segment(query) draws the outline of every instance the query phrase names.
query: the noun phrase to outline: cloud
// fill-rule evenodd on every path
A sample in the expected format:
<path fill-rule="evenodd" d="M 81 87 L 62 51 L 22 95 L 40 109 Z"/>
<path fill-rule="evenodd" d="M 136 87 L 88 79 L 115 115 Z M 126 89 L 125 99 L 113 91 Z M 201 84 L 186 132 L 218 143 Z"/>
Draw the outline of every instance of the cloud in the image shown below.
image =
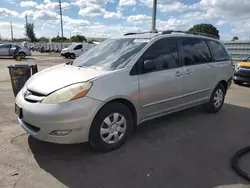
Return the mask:
<path fill-rule="evenodd" d="M 72 4 L 76 6 L 83 7 L 94 6 L 92 5 L 102 6 L 106 5 L 109 1 L 109 3 L 113 3 L 116 1 L 112 0 L 75 0 L 75 1 L 70 4 Z"/>
<path fill-rule="evenodd" d="M 58 14 L 54 12 L 43 10 L 39 11 L 36 11 L 34 15 L 34 19 L 37 20 L 45 20 L 43 21 L 50 20 L 54 20 L 58 19 Z"/>
<path fill-rule="evenodd" d="M 41 28 L 43 30 L 54 28 L 55 28 L 55 25 L 50 24 L 45 22 L 45 24 L 44 22 Z"/>
<path fill-rule="evenodd" d="M 56 13 L 51 11 L 45 10 L 39 10 L 35 11 L 31 10 L 26 10 L 28 11 L 24 11 L 21 15 L 21 17 L 25 17 L 26 14 L 29 17 L 33 18 L 35 20 L 41 20 L 45 21 L 52 20 L 57 20 L 59 19 L 59 15 Z"/>
<path fill-rule="evenodd" d="M 33 1 L 22 1 L 20 4 L 21 7 L 33 7 L 37 5 L 37 3 Z"/>
<path fill-rule="evenodd" d="M 20 16 L 22 18 L 24 18 L 27 14 L 28 17 L 32 17 L 33 19 L 34 15 L 34 11 L 32 10 L 27 10 L 23 12 Z"/>
<path fill-rule="evenodd" d="M 13 31 L 13 35 L 15 39 L 16 38 L 24 37 L 24 24 L 23 22 L 19 23 L 21 22 L 12 22 Z M 8 22 L 2 21 L 4 22 L 0 22 L 0 29 L 1 37 L 11 38 L 10 31 L 10 22 Z"/>
<path fill-rule="evenodd" d="M 51 3 L 51 1 L 49 0 L 44 0 L 44 4 Z"/>
<path fill-rule="evenodd" d="M 162 12 L 172 12 L 176 11 L 177 12 L 181 12 L 193 9 L 197 8 L 196 7 L 192 5 L 186 5 L 180 2 L 176 1 L 172 2 L 174 3 L 168 4 L 159 4 L 158 7 L 161 13 Z"/>
<path fill-rule="evenodd" d="M 187 29 L 189 26 L 188 22 L 182 19 L 172 18 L 171 19 L 165 20 L 159 20 L 159 18 L 156 22 L 157 29 L 161 31 L 162 30 L 187 30 Z"/>
<path fill-rule="evenodd" d="M 153 6 L 153 0 L 138 0 L 141 6 L 145 6 L 149 8 L 152 8 Z M 158 4 L 166 4 L 166 0 L 158 0 L 157 3 Z"/>
<path fill-rule="evenodd" d="M 4 8 L 0 8 L 0 17 L 17 17 L 18 16 L 18 12 L 14 11 Z"/>
<path fill-rule="evenodd" d="M 97 5 L 93 5 L 95 6 L 80 9 L 78 14 L 82 16 L 89 17 L 100 16 L 104 14 L 105 11 L 106 10 Z"/>
<path fill-rule="evenodd" d="M 40 9 L 54 11 L 59 10 L 59 3 L 57 2 L 52 2 L 45 0 L 45 4 L 41 4 L 36 6 L 37 9 Z M 67 2 L 62 2 L 61 5 L 62 9 L 65 9 L 70 7 L 70 4 Z"/>
<path fill-rule="evenodd" d="M 134 15 L 127 17 L 127 22 L 131 24 L 137 24 L 150 23 L 152 19 L 152 17 L 150 16 L 139 14 L 138 15 Z"/>
<path fill-rule="evenodd" d="M 103 16 L 103 18 L 108 19 L 119 19 L 123 18 L 123 16 L 120 11 L 116 12 L 109 12 L 105 10 L 105 9 L 98 5 L 94 5 L 86 8 L 83 8 L 79 10 L 78 14 L 84 17 L 88 17 Z"/>
<path fill-rule="evenodd" d="M 216 25 L 220 26 L 224 25 L 229 24 L 228 21 L 222 20 L 220 20 L 216 22 Z"/>
<path fill-rule="evenodd" d="M 123 14 L 122 16 L 121 12 L 109 12 L 105 11 L 104 16 L 105 19 L 119 19 L 123 18 Z"/>
<path fill-rule="evenodd" d="M 211 12 L 212 12 L 219 17 L 231 19 L 236 20 L 240 17 L 247 18 L 249 18 L 250 16 L 249 8 L 250 6 L 250 1 L 246 0 L 240 1 L 240 2 L 233 0 L 201 0 L 199 4 L 198 3 L 198 8 L 205 10 L 205 11 L 208 10 Z"/>
<path fill-rule="evenodd" d="M 188 22 L 186 20 L 174 18 L 169 18 L 171 19 L 165 20 L 157 19 L 156 22 L 157 29 L 161 31 L 164 30 L 170 30 L 168 29 L 175 30 L 186 30 L 189 26 Z M 147 29 L 149 31 L 151 28 L 151 24 L 152 20 L 151 16 L 143 15 L 140 14 L 138 15 L 129 16 L 127 19 L 127 23 L 139 26 L 141 27 L 138 27 L 143 29 L 143 30 Z"/>
<path fill-rule="evenodd" d="M 121 7 L 125 6 L 130 7 L 131 6 L 135 6 L 136 4 L 136 0 L 120 0 L 119 3 L 119 5 L 117 5 Z"/>

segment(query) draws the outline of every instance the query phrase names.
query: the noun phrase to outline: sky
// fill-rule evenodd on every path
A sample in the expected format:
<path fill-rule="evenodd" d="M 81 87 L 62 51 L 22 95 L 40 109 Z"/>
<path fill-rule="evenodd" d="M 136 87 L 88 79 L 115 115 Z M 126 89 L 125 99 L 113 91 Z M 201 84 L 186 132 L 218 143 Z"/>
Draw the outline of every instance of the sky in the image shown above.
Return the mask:
<path fill-rule="evenodd" d="M 62 0 L 62 5 L 64 32 L 64 36 L 69 37 L 77 34 L 81 34 L 90 37 L 98 37 L 107 38 L 120 36 L 127 32 L 151 31 L 151 20 L 153 0 Z M 221 39 L 225 40 L 229 40 L 236 36 L 242 39 L 249 39 L 250 33 L 250 0 L 241 0 L 240 2 L 236 0 L 158 0 L 157 9 L 157 17 L 156 26 L 158 30 L 186 30 L 195 24 L 204 23 L 212 23 L 220 32 Z M 28 23 L 35 23 L 35 32 L 37 37 L 45 36 L 50 38 L 57 36 L 60 31 L 60 26 L 59 5 L 58 0 L 4 0 L 0 0 L 0 33 L 2 38 L 10 38 L 10 22 L 13 23 L 14 38 L 24 37 L 25 14 L 28 16 Z"/>

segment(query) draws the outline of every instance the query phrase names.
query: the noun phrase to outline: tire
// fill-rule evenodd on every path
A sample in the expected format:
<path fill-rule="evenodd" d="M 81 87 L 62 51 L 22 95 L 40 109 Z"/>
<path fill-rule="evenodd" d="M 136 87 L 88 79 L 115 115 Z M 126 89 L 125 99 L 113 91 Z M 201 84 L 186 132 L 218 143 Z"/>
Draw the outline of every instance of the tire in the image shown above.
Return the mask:
<path fill-rule="evenodd" d="M 242 81 L 237 80 L 233 80 L 235 84 L 240 85 L 244 84 L 243 83 Z"/>
<path fill-rule="evenodd" d="M 222 107 L 223 106 L 225 97 L 226 91 L 225 87 L 221 84 L 218 84 L 212 93 L 209 101 L 206 105 L 206 108 L 209 113 L 215 113 L 219 112 Z M 216 96 L 218 100 L 215 100 L 215 98 Z"/>
<path fill-rule="evenodd" d="M 21 52 L 17 55 L 19 55 L 21 59 L 25 59 L 26 55 L 24 52 Z"/>
<path fill-rule="evenodd" d="M 75 58 L 75 54 L 71 53 L 73 54 L 70 54 L 70 58 L 73 59 Z"/>
<path fill-rule="evenodd" d="M 107 152 L 118 148 L 122 146 L 133 131 L 134 124 L 133 123 L 133 118 L 129 108 L 121 103 L 117 102 L 113 102 L 104 106 L 97 114 L 92 123 L 90 130 L 89 137 L 89 141 L 92 146 L 98 151 L 103 152 Z M 114 124 L 114 122 L 118 123 L 125 122 L 119 126 L 119 125 Z M 118 117 L 116 122 L 115 120 L 115 116 Z M 105 131 L 101 134 L 101 129 Z M 116 141 L 115 139 L 115 134 L 117 139 Z"/>

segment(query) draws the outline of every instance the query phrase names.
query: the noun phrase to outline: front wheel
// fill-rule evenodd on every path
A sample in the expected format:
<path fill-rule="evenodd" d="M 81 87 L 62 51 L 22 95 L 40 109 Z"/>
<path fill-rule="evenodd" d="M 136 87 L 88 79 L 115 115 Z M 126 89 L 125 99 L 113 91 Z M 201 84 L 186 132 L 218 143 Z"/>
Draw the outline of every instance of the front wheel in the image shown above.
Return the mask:
<path fill-rule="evenodd" d="M 73 54 L 70 54 L 70 58 L 73 59 L 75 58 L 75 54 L 71 53 Z"/>
<path fill-rule="evenodd" d="M 219 112 L 222 107 L 223 106 L 225 97 L 226 91 L 225 87 L 221 84 L 218 84 L 212 93 L 212 94 L 209 101 L 206 105 L 208 112 L 212 113 L 216 113 Z"/>
<path fill-rule="evenodd" d="M 89 141 L 92 146 L 99 151 L 103 152 L 107 152 L 118 148 L 122 146 L 125 142 L 129 135 L 132 133 L 133 129 L 133 119 L 130 111 L 129 108 L 122 104 L 118 102 L 115 102 L 108 104 L 101 109 L 96 116 L 91 126 L 89 138 Z"/>

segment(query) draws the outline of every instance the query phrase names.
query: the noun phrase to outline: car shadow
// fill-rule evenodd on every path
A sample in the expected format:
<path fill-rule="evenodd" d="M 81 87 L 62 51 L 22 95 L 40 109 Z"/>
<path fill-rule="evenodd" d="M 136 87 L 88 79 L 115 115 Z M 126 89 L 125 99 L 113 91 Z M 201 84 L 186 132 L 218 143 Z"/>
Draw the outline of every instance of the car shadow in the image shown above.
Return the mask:
<path fill-rule="evenodd" d="M 244 83 L 239 86 L 250 88 L 250 83 Z"/>
<path fill-rule="evenodd" d="M 221 112 L 216 114 L 209 114 L 204 112 L 201 107 L 197 107 L 179 112 L 149 121 L 139 126 L 135 131 L 135 133 L 123 147 L 117 150 L 107 153 L 99 153 L 93 150 L 89 144 L 60 145 L 42 142 L 37 140 L 30 136 L 28 142 L 31 151 L 39 166 L 65 185 L 69 187 L 78 187 L 123 188 L 141 187 L 145 188 L 160 187 L 200 187 L 205 188 L 238 183 L 243 182 L 230 168 L 229 161 L 234 152 L 243 147 L 250 144 L 250 138 L 249 119 L 250 109 L 233 105 L 225 104 Z"/>

